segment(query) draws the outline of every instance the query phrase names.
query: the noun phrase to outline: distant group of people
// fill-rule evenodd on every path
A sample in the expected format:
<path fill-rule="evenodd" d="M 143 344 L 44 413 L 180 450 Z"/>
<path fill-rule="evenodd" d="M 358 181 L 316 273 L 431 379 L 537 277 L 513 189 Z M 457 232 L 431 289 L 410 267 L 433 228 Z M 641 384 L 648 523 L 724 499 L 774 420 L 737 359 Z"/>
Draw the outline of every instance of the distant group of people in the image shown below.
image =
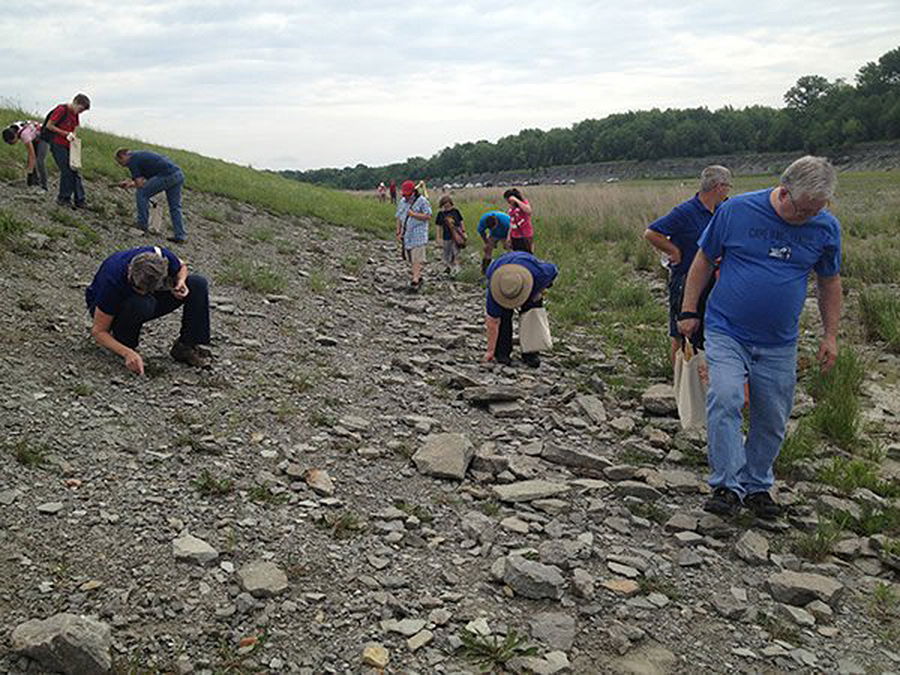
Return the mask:
<path fill-rule="evenodd" d="M 557 266 L 534 257 L 534 228 L 532 222 L 533 208 L 518 189 L 510 188 L 503 195 L 509 206 L 509 212 L 489 211 L 481 216 L 477 230 L 484 246 L 481 269 L 486 281 L 486 330 L 487 338 L 486 361 L 510 365 L 513 341 L 512 318 L 516 309 L 522 317 L 532 309 L 541 309 L 544 291 L 551 286 L 558 273 Z M 396 209 L 396 238 L 400 242 L 403 257 L 410 265 L 410 282 L 399 290 L 417 294 L 422 287 L 430 221 L 433 213 L 422 183 L 405 180 L 400 187 L 401 198 Z M 453 277 L 459 270 L 460 243 L 465 241 L 465 226 L 463 213 L 455 206 L 451 195 L 443 195 L 439 201 L 439 210 L 435 218 L 438 239 L 442 240 L 442 262 L 447 273 Z M 540 360 L 538 352 L 524 352 L 522 359 L 527 366 L 538 367 Z M 499 245 L 510 251 L 493 261 L 493 251 Z"/>
<path fill-rule="evenodd" d="M 826 208 L 836 188 L 836 171 L 826 158 L 805 156 L 792 163 L 782 174 L 778 186 L 726 198 L 732 186 L 730 170 L 714 165 L 703 170 L 699 193 L 647 227 L 644 237 L 667 257 L 670 271 L 669 302 L 673 357 L 687 340 L 704 349 L 708 368 L 707 422 L 712 494 L 705 504 L 706 510 L 721 515 L 734 515 L 743 505 L 762 519 L 776 519 L 782 511 L 770 493 L 774 483 L 773 466 L 781 447 L 793 405 L 800 317 L 805 301 L 809 274 L 816 272 L 819 308 L 824 332 L 817 357 L 824 372 L 833 367 L 837 357 L 837 333 L 842 301 L 840 225 Z M 749 407 L 749 427 L 744 434 L 743 407 Z"/>
<path fill-rule="evenodd" d="M 91 109 L 91 101 L 86 94 L 77 94 L 70 103 L 59 103 L 47 114 L 43 122 L 24 120 L 12 123 L 2 130 L 3 141 L 11 145 L 20 143 L 25 147 L 27 155 L 26 174 L 26 185 L 48 191 L 48 177 L 45 163 L 48 152 L 52 155 L 59 171 L 59 185 L 56 201 L 57 206 L 78 209 L 87 208 L 87 199 L 79 161 L 73 157 L 73 144 L 80 158 L 80 140 L 77 134 L 80 123 L 80 115 Z M 185 177 L 180 167 L 163 155 L 147 151 L 132 151 L 121 147 L 115 154 L 115 161 L 130 171 L 132 180 L 120 182 L 119 187 L 135 187 L 137 217 L 135 225 L 144 232 L 148 232 L 151 197 L 165 191 L 173 227 L 173 236 L 168 240 L 174 243 L 185 243 L 187 234 L 184 228 L 181 197 Z"/>

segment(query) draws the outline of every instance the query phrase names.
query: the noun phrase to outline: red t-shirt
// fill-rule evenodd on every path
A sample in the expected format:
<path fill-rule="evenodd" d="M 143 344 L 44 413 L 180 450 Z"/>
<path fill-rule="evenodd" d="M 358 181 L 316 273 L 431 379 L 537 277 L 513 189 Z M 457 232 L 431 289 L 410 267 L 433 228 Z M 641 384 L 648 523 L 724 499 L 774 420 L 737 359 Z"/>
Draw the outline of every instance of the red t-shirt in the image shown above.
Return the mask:
<path fill-rule="evenodd" d="M 67 104 L 60 104 L 52 112 L 49 119 L 58 128 L 67 132 L 73 132 L 79 125 L 79 115 L 70 109 Z M 52 142 L 65 147 L 69 147 L 70 143 L 64 135 L 53 132 L 52 138 Z"/>

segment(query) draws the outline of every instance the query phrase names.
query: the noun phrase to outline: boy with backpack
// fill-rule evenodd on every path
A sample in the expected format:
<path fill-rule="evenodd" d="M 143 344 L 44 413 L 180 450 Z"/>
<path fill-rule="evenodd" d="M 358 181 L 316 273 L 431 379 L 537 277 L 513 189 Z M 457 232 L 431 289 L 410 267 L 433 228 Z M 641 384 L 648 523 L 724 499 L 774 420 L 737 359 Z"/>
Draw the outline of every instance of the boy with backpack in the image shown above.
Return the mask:
<path fill-rule="evenodd" d="M 77 209 L 86 207 L 86 197 L 80 172 L 71 168 L 70 161 L 70 142 L 76 138 L 75 132 L 80 123 L 79 115 L 90 109 L 90 100 L 85 94 L 77 94 L 71 103 L 57 105 L 46 117 L 42 126 L 40 138 L 49 144 L 50 150 L 60 171 L 60 183 L 57 201 L 58 206 L 73 206 Z M 71 203 L 74 195 L 74 205 Z"/>

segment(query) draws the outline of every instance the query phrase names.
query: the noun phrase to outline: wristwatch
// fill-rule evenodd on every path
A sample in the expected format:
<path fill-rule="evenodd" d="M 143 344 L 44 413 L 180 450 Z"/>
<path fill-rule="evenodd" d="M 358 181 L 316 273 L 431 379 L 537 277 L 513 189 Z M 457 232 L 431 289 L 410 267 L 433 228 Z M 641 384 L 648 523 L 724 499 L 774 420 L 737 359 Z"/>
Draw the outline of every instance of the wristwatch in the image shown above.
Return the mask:
<path fill-rule="evenodd" d="M 701 315 L 695 311 L 681 311 L 677 316 L 677 320 L 679 321 L 691 319 L 702 319 Z"/>

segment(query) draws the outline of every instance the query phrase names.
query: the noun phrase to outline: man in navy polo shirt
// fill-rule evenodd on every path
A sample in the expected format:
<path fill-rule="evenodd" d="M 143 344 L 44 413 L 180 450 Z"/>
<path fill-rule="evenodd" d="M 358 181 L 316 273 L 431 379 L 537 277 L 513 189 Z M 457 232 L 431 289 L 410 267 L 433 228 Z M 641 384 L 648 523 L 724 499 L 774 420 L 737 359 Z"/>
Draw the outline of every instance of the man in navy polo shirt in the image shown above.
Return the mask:
<path fill-rule="evenodd" d="M 677 315 L 680 311 L 685 279 L 698 248 L 697 241 L 717 208 L 727 197 L 732 184 L 731 172 L 725 166 L 711 165 L 701 171 L 699 191 L 690 199 L 675 207 L 666 215 L 656 220 L 649 225 L 644 234 L 645 239 L 668 258 L 669 276 L 669 334 L 671 338 L 671 356 L 673 363 L 683 338 L 677 327 Z M 703 349 L 703 335 L 702 327 L 694 335 L 692 342 L 696 348 Z M 699 308 L 701 315 L 709 287 L 700 298 Z"/>
<path fill-rule="evenodd" d="M 835 191 L 836 172 L 826 158 L 807 156 L 795 161 L 784 172 L 777 187 L 738 195 L 720 206 L 699 241 L 700 248 L 688 273 L 678 327 L 685 336 L 692 336 L 699 328 L 698 300 L 713 271 L 713 261 L 721 257 L 719 278 L 710 294 L 705 313 L 705 342 L 710 381 L 707 400 L 710 484 L 714 491 L 704 508 L 712 513 L 733 515 L 742 503 L 761 518 L 776 518 L 781 512 L 769 493 L 774 483 L 773 465 L 781 446 L 793 402 L 800 315 L 806 299 L 808 275 L 814 270 L 817 278 L 818 304 L 825 332 L 817 356 L 823 372 L 831 368 L 837 358 L 837 333 L 842 299 L 840 275 L 841 241 L 839 222 L 825 207 Z M 742 432 L 745 381 L 749 381 L 749 430 L 744 441 Z"/>
<path fill-rule="evenodd" d="M 181 197 L 185 178 L 182 170 L 166 156 L 147 151 L 132 151 L 122 147 L 115 152 L 116 162 L 130 171 L 133 180 L 121 181 L 120 186 L 124 188 L 136 187 L 137 227 L 147 233 L 149 222 L 149 203 L 152 196 L 160 192 L 165 191 L 174 233 L 168 240 L 175 243 L 183 243 L 186 239 L 186 233 L 183 222 Z"/>
<path fill-rule="evenodd" d="M 181 331 L 170 352 L 174 359 L 196 367 L 203 367 L 208 364 L 202 346 L 209 345 L 210 335 L 208 284 L 204 277 L 189 273 L 186 265 L 168 249 L 150 246 L 145 246 L 114 253 L 103 262 L 85 292 L 86 305 L 93 319 L 92 336 L 99 345 L 122 357 L 127 368 L 138 374 L 144 374 L 144 362 L 137 349 L 143 324 L 170 313 L 183 306 Z"/>
<path fill-rule="evenodd" d="M 487 349 L 484 360 L 488 362 L 495 360 L 503 365 L 510 365 L 513 340 L 512 316 L 514 310 L 518 309 L 520 316 L 531 309 L 542 307 L 543 292 L 552 285 L 558 274 L 558 268 L 552 263 L 541 260 L 529 252 L 516 251 L 505 254 L 492 263 L 487 270 L 486 316 Z M 522 362 L 531 367 L 538 367 L 540 363 L 539 354 L 534 352 L 522 353 Z"/>

